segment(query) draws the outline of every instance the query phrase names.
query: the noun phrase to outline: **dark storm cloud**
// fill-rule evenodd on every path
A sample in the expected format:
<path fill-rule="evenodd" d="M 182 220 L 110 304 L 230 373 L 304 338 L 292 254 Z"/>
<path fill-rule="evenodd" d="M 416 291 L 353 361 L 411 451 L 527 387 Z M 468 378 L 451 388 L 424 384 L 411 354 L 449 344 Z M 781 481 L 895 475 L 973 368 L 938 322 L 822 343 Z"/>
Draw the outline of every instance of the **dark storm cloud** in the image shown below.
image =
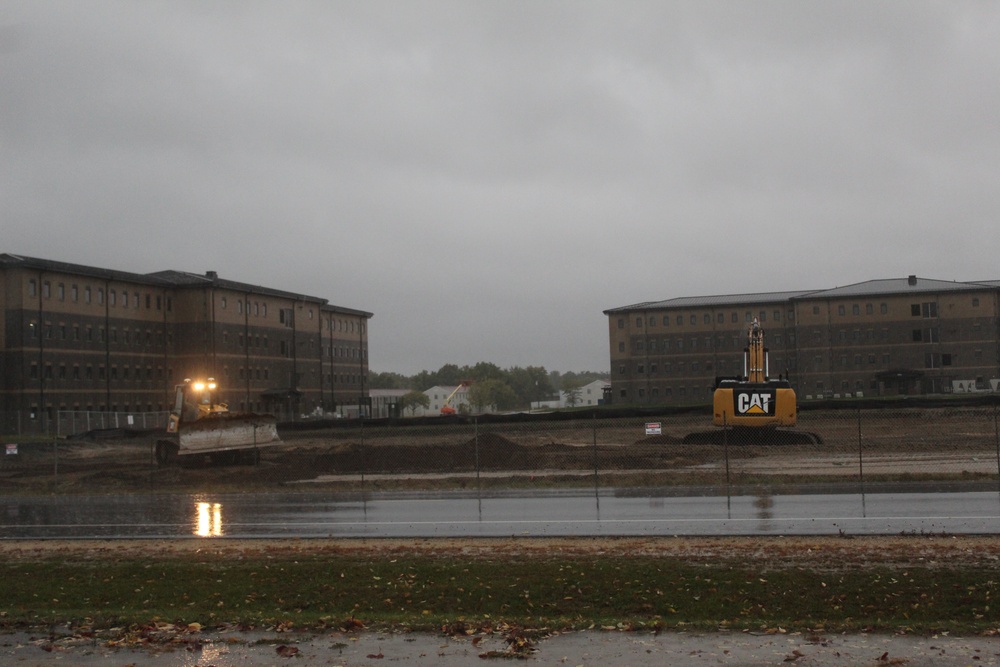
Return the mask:
<path fill-rule="evenodd" d="M 0 187 L 5 251 L 128 270 L 215 270 L 225 277 L 326 297 L 335 303 L 372 311 L 372 368 L 405 372 L 479 361 L 575 370 L 607 366 L 605 308 L 676 296 L 823 287 L 907 274 L 954 280 L 994 279 L 1000 112 L 1000 8 L 979 2 L 675 2 L 290 2 L 7 2 L 0 11 Z"/>

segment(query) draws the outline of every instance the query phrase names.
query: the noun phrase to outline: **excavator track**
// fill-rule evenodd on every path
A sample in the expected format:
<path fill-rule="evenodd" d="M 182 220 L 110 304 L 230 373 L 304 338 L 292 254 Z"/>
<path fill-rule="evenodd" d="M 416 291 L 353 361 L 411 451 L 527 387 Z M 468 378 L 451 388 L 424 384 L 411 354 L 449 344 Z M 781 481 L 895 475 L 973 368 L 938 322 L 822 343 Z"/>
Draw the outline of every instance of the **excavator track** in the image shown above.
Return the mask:
<path fill-rule="evenodd" d="M 682 441 L 685 444 L 693 444 L 755 446 L 802 445 L 815 445 L 824 444 L 821 435 L 811 432 L 796 430 L 744 428 L 730 428 L 695 432 L 685 435 Z"/>

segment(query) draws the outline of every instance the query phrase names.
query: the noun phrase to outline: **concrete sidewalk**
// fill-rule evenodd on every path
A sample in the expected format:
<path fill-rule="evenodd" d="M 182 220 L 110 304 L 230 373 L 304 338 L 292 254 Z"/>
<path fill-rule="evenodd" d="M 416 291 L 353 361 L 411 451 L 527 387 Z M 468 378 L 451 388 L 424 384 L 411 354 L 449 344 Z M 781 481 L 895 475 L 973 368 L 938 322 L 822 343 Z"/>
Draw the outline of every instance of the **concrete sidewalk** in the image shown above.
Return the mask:
<path fill-rule="evenodd" d="M 28 667 L 74 664 L 85 667 L 251 667 L 279 665 L 320 665 L 330 667 L 384 667 L 388 665 L 451 667 L 489 663 L 494 658 L 504 664 L 511 655 L 507 641 L 499 634 L 455 638 L 426 633 L 395 633 L 368 631 L 357 633 L 267 633 L 217 632 L 193 633 L 161 643 L 115 645 L 93 638 L 48 636 L 44 633 L 19 632 L 0 634 L 0 664 Z M 668 632 L 659 634 L 594 630 L 558 634 L 532 643 L 516 656 L 534 664 L 594 667 L 694 666 L 717 665 L 745 666 L 802 664 L 810 666 L 903 665 L 907 667 L 1000 666 L 1000 640 L 996 637 L 963 637 L 865 634 L 804 634 L 698 633 Z"/>

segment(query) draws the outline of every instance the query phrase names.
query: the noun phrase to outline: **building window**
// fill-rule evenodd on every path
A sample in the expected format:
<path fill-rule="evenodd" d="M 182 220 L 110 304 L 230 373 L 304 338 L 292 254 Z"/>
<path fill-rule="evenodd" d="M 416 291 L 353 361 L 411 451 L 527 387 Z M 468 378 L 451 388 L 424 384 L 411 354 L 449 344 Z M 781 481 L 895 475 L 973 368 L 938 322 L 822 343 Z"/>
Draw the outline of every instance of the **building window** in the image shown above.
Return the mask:
<path fill-rule="evenodd" d="M 819 306 L 815 305 L 812 308 L 813 315 L 819 315 L 820 311 Z"/>
<path fill-rule="evenodd" d="M 731 322 L 734 323 L 738 323 L 739 321 L 739 316 L 737 312 L 733 312 L 731 315 Z"/>
<path fill-rule="evenodd" d="M 643 321 L 641 317 L 637 317 L 636 320 L 636 327 L 641 329 Z"/>
<path fill-rule="evenodd" d="M 844 305 L 839 305 L 838 308 L 838 315 L 841 316 L 845 316 L 846 314 L 846 309 Z"/>
<path fill-rule="evenodd" d="M 676 318 L 676 323 L 679 327 L 683 325 L 683 316 L 681 315 L 677 315 Z"/>
<path fill-rule="evenodd" d="M 858 304 L 853 304 L 852 307 L 852 314 L 856 316 L 861 314 L 860 311 L 860 305 Z"/>
<path fill-rule="evenodd" d="M 972 306 L 975 307 L 979 307 L 980 305 L 980 299 L 977 297 L 972 299 Z"/>

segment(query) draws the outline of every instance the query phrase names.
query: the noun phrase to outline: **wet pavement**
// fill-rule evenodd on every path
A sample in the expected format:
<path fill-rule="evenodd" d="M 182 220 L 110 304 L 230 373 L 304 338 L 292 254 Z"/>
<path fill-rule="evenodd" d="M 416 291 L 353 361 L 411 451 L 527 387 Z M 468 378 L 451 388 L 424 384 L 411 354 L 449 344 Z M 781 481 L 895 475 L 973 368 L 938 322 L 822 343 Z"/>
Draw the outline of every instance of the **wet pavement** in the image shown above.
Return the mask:
<path fill-rule="evenodd" d="M 1000 496 L 995 490 L 969 492 L 921 491 L 856 494 L 826 493 L 738 496 L 705 496 L 597 495 L 577 490 L 479 498 L 468 493 L 437 495 L 421 493 L 391 494 L 346 498 L 323 493 L 110 495 L 7 497 L 0 501 L 0 539 L 159 538 L 225 537 L 238 538 L 321 537 L 348 538 L 562 536 L 750 535 L 996 534 L 1000 531 Z"/>
<path fill-rule="evenodd" d="M 0 634 L 0 664 L 28 667 L 58 665 L 125 667 L 255 667 L 287 664 L 351 667 L 382 667 L 393 664 L 450 667 L 481 664 L 518 658 L 533 664 L 613 667 L 733 665 L 743 666 L 803 664 L 812 666 L 903 665 L 907 667 L 1000 666 L 1000 640 L 996 637 L 967 637 L 863 634 L 715 632 L 711 633 L 664 632 L 659 634 L 605 630 L 559 633 L 524 645 L 511 644 L 500 634 L 451 637 L 426 633 L 397 633 L 379 632 L 307 634 L 287 633 L 190 633 L 170 641 L 136 646 L 67 635 L 21 632 Z"/>

